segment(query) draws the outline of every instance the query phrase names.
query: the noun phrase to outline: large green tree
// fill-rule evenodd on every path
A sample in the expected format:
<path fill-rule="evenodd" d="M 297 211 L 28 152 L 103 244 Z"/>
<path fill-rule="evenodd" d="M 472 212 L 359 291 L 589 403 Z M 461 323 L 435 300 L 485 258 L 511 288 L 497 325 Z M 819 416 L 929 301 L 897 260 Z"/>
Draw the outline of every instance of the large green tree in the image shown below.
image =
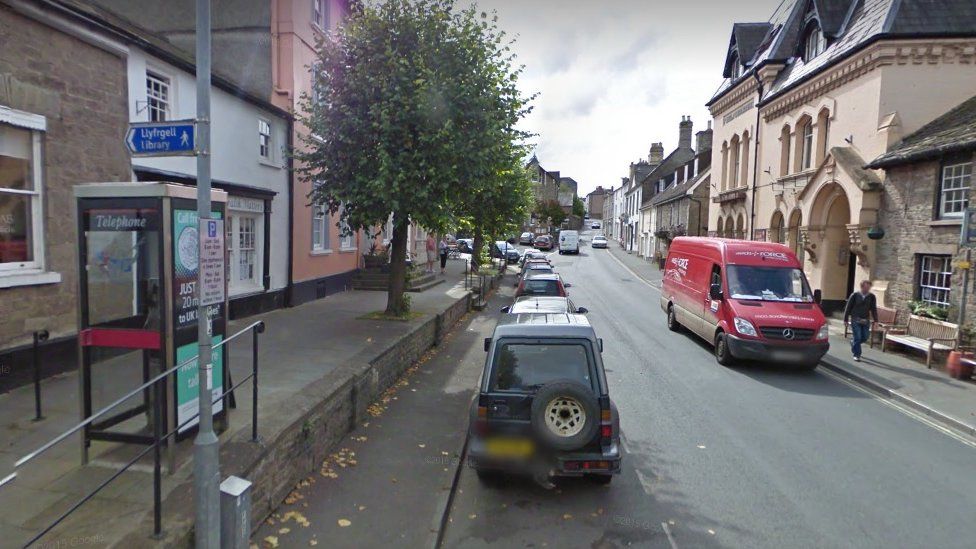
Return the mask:
<path fill-rule="evenodd" d="M 508 49 L 493 19 L 471 7 L 459 10 L 453 0 L 386 0 L 381 3 L 357 2 L 345 25 L 319 42 L 320 57 L 314 71 L 314 95 L 303 98 L 303 122 L 309 129 L 305 150 L 297 153 L 300 174 L 316 183 L 310 200 L 325 205 L 352 230 L 384 224 L 392 211 L 391 278 L 386 314 L 402 315 L 408 306 L 404 299 L 408 226 L 411 222 L 432 230 L 445 230 L 466 214 L 460 207 L 469 191 L 498 178 L 505 155 L 500 152 L 522 136 L 513 128 L 526 109 L 515 87 L 519 72 L 512 70 Z"/>

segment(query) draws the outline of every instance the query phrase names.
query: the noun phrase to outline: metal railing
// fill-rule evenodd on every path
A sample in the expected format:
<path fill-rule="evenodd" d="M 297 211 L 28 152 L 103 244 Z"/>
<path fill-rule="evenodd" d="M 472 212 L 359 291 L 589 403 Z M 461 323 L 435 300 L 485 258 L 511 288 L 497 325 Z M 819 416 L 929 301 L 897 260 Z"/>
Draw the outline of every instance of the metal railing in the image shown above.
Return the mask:
<path fill-rule="evenodd" d="M 150 379 L 15 462 L 14 467 L 15 471 L 0 480 L 0 488 L 16 480 L 18 470 L 56 445 L 131 398 L 150 388 L 154 391 L 153 442 L 109 477 L 75 503 L 24 545 L 30 547 L 108 485 L 149 453 L 153 451 L 153 537 L 159 537 L 161 529 L 161 445 L 200 417 L 198 412 L 167 433 L 163 433 L 163 404 L 165 400 L 163 380 L 198 359 L 195 355 Z M 214 403 L 227 398 L 236 389 L 248 381 L 252 381 L 252 429 L 251 438 L 254 443 L 258 440 L 258 370 L 259 334 L 264 332 L 265 325 L 263 321 L 256 321 L 213 346 L 217 350 L 247 332 L 252 332 L 252 370 L 250 374 L 213 398 Z M 35 391 L 40 390 L 37 384 Z"/>

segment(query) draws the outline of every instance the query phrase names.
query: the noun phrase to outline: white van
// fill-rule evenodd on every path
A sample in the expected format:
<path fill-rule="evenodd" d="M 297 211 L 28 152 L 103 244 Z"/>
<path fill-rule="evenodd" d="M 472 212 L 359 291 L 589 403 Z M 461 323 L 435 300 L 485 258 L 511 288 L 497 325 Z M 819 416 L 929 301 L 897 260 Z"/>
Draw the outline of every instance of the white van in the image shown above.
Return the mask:
<path fill-rule="evenodd" d="M 578 231 L 572 230 L 564 230 L 559 233 L 559 254 L 570 253 L 579 254 L 579 235 Z"/>

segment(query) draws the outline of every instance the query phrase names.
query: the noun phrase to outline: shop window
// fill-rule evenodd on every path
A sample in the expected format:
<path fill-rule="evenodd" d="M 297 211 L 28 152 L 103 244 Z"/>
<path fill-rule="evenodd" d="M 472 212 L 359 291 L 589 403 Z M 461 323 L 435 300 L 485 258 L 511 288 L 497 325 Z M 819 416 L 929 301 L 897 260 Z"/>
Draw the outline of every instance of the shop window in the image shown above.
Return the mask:
<path fill-rule="evenodd" d="M 230 290 L 232 294 L 256 289 L 262 287 L 263 251 L 263 215 L 233 212 L 228 215 L 226 225 L 227 239 L 226 239 L 229 255 L 229 279 Z"/>
<path fill-rule="evenodd" d="M 946 218 L 961 217 L 968 206 L 968 194 L 972 180 L 973 162 L 949 164 L 942 168 L 942 178 L 940 187 L 939 208 L 940 217 Z"/>
<path fill-rule="evenodd" d="M 157 73 L 147 71 L 146 76 L 147 108 L 149 121 L 153 122 L 168 121 L 171 117 L 172 100 L 170 79 Z"/>
<path fill-rule="evenodd" d="M 6 123 L 0 119 L 0 275 L 23 270 L 38 270 L 43 268 L 43 211 L 42 207 L 43 189 L 41 174 L 41 132 L 34 129 Z M 32 115 L 24 115 L 29 118 L 43 127 L 43 118 Z"/>
<path fill-rule="evenodd" d="M 952 269 L 950 256 L 930 255 L 919 255 L 919 273 L 917 283 L 917 296 L 919 300 L 929 304 L 941 307 L 948 307 L 951 287 L 951 279 Z"/>

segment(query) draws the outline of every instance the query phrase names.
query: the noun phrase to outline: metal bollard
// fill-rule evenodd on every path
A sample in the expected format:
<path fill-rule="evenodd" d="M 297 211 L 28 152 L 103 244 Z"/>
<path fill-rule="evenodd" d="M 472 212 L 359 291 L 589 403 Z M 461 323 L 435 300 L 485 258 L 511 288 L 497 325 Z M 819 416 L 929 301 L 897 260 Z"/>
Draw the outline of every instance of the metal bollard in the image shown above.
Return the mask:
<path fill-rule="evenodd" d="M 248 549 L 250 536 L 251 492 L 252 482 L 235 476 L 230 476 L 220 484 L 221 499 L 220 510 L 221 549 Z"/>
<path fill-rule="evenodd" d="M 33 333 L 32 357 L 33 367 L 33 378 L 35 401 L 35 417 L 32 421 L 39 421 L 43 420 L 41 400 L 41 367 L 39 353 L 39 344 L 48 340 L 50 333 L 46 330 L 41 330 Z"/>

